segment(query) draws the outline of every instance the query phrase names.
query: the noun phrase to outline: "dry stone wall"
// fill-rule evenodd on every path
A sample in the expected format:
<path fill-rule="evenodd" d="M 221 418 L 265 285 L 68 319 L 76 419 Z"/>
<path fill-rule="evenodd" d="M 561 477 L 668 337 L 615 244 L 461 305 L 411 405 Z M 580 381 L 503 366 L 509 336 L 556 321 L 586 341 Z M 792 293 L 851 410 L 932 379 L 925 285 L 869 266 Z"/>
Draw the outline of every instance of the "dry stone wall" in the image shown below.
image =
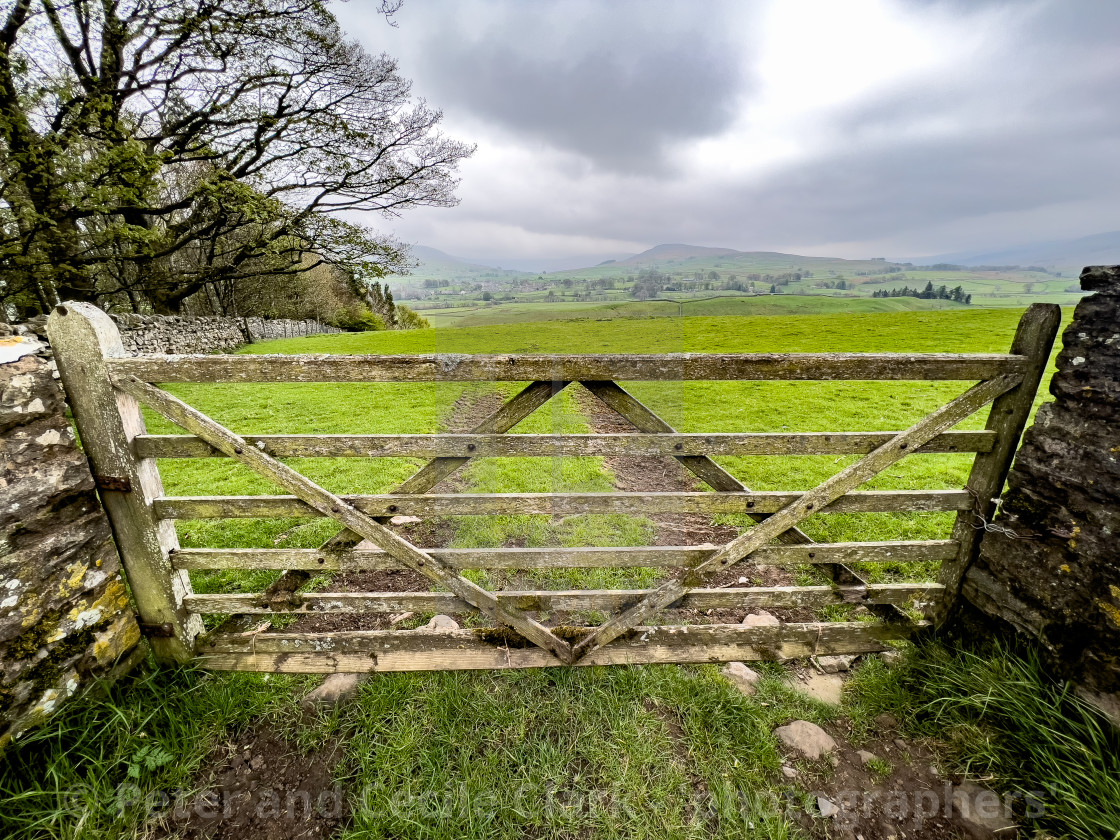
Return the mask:
<path fill-rule="evenodd" d="M 120 331 L 125 349 L 135 353 L 163 353 L 176 354 L 230 352 L 242 345 L 255 341 L 308 336 L 318 334 L 343 332 L 340 329 L 311 320 L 301 320 L 251 318 L 118 315 L 112 316 Z"/>
<path fill-rule="evenodd" d="M 63 394 L 47 347 L 32 335 L 13 335 L 10 328 L 0 324 L 0 629 L 0 750 L 22 731 L 45 719 L 66 701 L 101 678 L 117 676 L 142 657 L 141 635 L 130 604 L 108 522 L 97 497 L 92 476 L 67 419 Z"/>
<path fill-rule="evenodd" d="M 111 678 L 123 673 L 145 654 L 107 519 L 97 496 L 91 473 L 65 413 L 65 400 L 46 338 L 45 316 L 14 327 L 0 323 L 0 635 L 0 751 L 24 730 L 46 719 L 71 697 L 103 678 Z M 204 353 L 233 350 L 251 340 L 305 336 L 342 330 L 312 321 L 114 315 L 126 350 L 139 353 Z"/>
<path fill-rule="evenodd" d="M 119 329 L 125 349 L 133 353 L 191 354 L 196 353 L 230 352 L 245 344 L 255 341 L 309 336 L 318 334 L 343 332 L 338 328 L 310 320 L 216 317 L 186 317 L 125 314 L 111 316 Z M 46 317 L 32 319 L 20 329 L 44 338 Z"/>
<path fill-rule="evenodd" d="M 964 595 L 977 609 L 1043 641 L 1060 676 L 1073 680 L 1088 697 L 1120 719 L 1120 266 L 1086 268 L 1081 277 L 1082 288 L 1095 293 L 1082 299 L 1065 334 L 1050 392 L 1056 400 L 1041 406 L 1016 457 L 998 515 L 982 542 L 979 558 L 964 580 Z"/>

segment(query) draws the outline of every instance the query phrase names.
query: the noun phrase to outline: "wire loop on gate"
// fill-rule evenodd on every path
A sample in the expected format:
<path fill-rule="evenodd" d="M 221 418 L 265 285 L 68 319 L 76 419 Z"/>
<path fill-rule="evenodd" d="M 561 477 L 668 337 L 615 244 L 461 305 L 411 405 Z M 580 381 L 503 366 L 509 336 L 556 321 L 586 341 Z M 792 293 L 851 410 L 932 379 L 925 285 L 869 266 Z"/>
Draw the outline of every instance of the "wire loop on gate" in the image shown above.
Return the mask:
<path fill-rule="evenodd" d="M 967 492 L 972 496 L 974 503 L 972 510 L 973 517 L 980 524 L 970 523 L 975 530 L 982 530 L 988 533 L 998 533 L 1011 539 L 1026 540 L 1035 540 L 1041 538 L 1036 534 L 1022 535 L 1004 525 L 988 520 L 979 512 L 981 501 L 977 492 L 970 487 L 966 487 Z M 997 499 L 997 513 L 1000 503 Z"/>

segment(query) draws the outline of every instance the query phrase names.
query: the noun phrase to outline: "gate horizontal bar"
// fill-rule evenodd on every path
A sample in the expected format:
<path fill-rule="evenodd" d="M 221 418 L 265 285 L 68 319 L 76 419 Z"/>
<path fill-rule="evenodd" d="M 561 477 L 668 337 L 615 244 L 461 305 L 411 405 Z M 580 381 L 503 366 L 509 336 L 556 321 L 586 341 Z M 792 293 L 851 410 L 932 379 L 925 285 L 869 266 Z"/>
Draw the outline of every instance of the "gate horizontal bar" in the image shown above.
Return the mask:
<path fill-rule="evenodd" d="M 899 432 L 827 432 L 823 433 L 611 434 L 566 435 L 513 434 L 353 435 L 245 435 L 244 440 L 275 457 L 423 457 L 646 456 L 866 454 L 896 436 Z M 199 438 L 188 435 L 140 435 L 133 440 L 134 453 L 141 458 L 201 458 L 226 456 Z M 915 453 L 991 452 L 997 435 L 988 431 L 953 431 L 939 435 Z"/>
<path fill-rule="evenodd" d="M 709 558 L 717 548 L 642 546 L 632 547 L 425 549 L 428 553 L 455 569 L 505 569 L 679 567 L 692 566 Z M 377 549 L 351 549 L 343 551 L 327 551 L 316 549 L 192 549 L 178 549 L 170 555 L 172 567 L 178 570 L 211 570 L 220 569 L 277 570 L 368 571 L 406 568 L 392 557 Z M 943 562 L 956 556 L 960 544 L 952 540 L 867 542 L 764 546 L 750 556 L 753 565 L 906 562 Z"/>
<path fill-rule="evenodd" d="M 134 376 L 146 382 L 201 382 L 224 383 L 253 382 L 348 382 L 592 380 L 659 381 L 696 380 L 983 380 L 1026 370 L 1026 357 L 1002 354 L 905 354 L 869 353 L 739 354 L 682 354 L 514 355 L 429 354 L 425 355 L 145 355 L 105 360 L 112 377 Z"/>
<path fill-rule="evenodd" d="M 449 592 L 311 592 L 307 593 L 286 593 L 283 599 L 269 601 L 264 593 L 196 594 L 185 596 L 186 608 L 197 613 L 285 614 L 416 612 L 425 613 L 476 612 L 471 605 Z M 831 586 L 807 586 L 803 587 L 764 587 L 697 589 L 689 592 L 668 609 L 739 609 L 763 607 L 778 608 L 816 608 L 844 602 L 844 592 Z M 524 611 L 587 610 L 622 611 L 636 604 L 653 590 L 536 590 L 532 591 L 496 591 L 495 596 L 513 608 Z M 911 602 L 941 596 L 942 586 L 930 582 L 914 584 L 876 584 L 866 586 L 867 599 L 872 603 L 908 606 Z"/>
<path fill-rule="evenodd" d="M 405 515 L 432 516 L 483 515 L 492 514 L 517 515 L 644 514 L 656 513 L 759 514 L 774 513 L 803 496 L 795 492 L 695 492 L 534 493 L 482 494 L 351 495 L 341 497 L 368 515 L 379 516 Z M 316 510 L 295 496 L 220 496 L 162 497 L 152 503 L 158 519 L 320 517 Z M 822 508 L 820 513 L 919 511 L 955 511 L 969 509 L 973 500 L 966 491 L 934 490 L 853 491 Z"/>
<path fill-rule="evenodd" d="M 502 627 L 450 631 L 343 631 L 327 634 L 271 633 L 211 637 L 194 661 L 209 669 L 310 673 L 499 669 L 561 666 L 560 661 L 542 648 L 530 647 Z M 613 665 L 649 663 L 702 663 L 803 658 L 814 655 L 872 652 L 887 649 L 891 640 L 903 639 L 930 626 L 924 621 L 909 625 L 872 622 L 822 622 L 760 627 L 737 625 L 681 625 L 637 628 L 577 661 L 576 666 Z M 557 632 L 575 639 L 593 628 L 553 628 Z"/>

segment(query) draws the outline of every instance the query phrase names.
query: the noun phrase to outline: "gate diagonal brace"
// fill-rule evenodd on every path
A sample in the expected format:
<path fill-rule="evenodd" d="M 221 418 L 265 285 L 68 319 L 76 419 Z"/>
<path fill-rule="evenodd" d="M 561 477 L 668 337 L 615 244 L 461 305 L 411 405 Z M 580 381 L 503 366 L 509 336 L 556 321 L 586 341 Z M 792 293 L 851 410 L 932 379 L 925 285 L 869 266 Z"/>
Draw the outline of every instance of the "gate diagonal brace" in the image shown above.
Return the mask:
<path fill-rule="evenodd" d="M 668 581 L 629 610 L 605 623 L 575 646 L 573 651 L 576 662 L 588 653 L 609 643 L 671 604 L 721 570 L 729 568 L 787 530 L 875 476 L 943 432 L 960 422 L 1002 394 L 1019 385 L 1023 378 L 1022 374 L 1012 374 L 981 382 L 895 437 L 726 545 L 685 577 Z"/>
<path fill-rule="evenodd" d="M 470 431 L 477 434 L 505 433 L 570 384 L 565 381 L 533 381 Z M 424 493 L 467 463 L 471 458 L 441 457 L 432 459 L 405 482 L 390 492 L 394 494 Z M 308 582 L 312 576 L 310 572 L 303 570 L 287 570 L 263 593 L 266 597 L 293 592 Z M 340 552 L 356 547 L 363 538 L 349 528 L 343 528 L 319 547 L 319 551 Z M 232 615 L 214 632 L 236 632 L 247 629 L 254 624 L 251 615 Z M 373 517 L 382 524 L 388 523 L 390 517 Z"/>
<path fill-rule="evenodd" d="M 675 433 L 676 429 L 613 380 L 587 380 L 580 383 L 604 404 L 640 431 L 648 433 Z M 849 567 L 839 562 L 820 565 L 830 576 L 834 585 L 842 593 L 845 603 L 864 604 L 877 616 L 888 621 L 908 621 L 908 617 L 895 605 L 867 603 L 867 583 Z M 717 491 L 732 492 L 749 492 L 749 488 L 720 466 L 709 455 L 693 456 L 674 456 L 679 463 Z M 777 536 L 778 541 L 784 544 L 797 545 L 813 544 L 813 540 L 802 531 L 794 527 Z M 764 514 L 747 514 L 756 522 L 764 521 L 769 516 Z"/>
<path fill-rule="evenodd" d="M 554 382 L 541 380 L 532 382 L 469 431 L 473 434 L 504 434 L 547 402 L 566 387 L 569 383 L 565 381 Z M 438 457 L 431 460 L 397 488 L 389 492 L 393 494 L 425 493 L 470 461 L 470 457 Z M 343 529 L 319 548 L 325 551 L 337 551 L 351 548 L 362 540 L 351 529 Z M 376 520 L 385 523 L 384 517 Z"/>
<path fill-rule="evenodd" d="M 334 519 L 373 543 L 406 566 L 447 588 L 490 618 L 508 625 L 534 644 L 550 652 L 563 664 L 573 663 L 572 647 L 549 630 L 517 609 L 499 602 L 495 596 L 455 572 L 393 531 L 291 468 L 249 444 L 242 438 L 207 416 L 166 392 L 133 376 L 113 377 L 114 386 L 147 404 L 171 421 L 201 438 L 230 457 L 236 459 L 258 474 L 273 481 L 327 517 Z"/>

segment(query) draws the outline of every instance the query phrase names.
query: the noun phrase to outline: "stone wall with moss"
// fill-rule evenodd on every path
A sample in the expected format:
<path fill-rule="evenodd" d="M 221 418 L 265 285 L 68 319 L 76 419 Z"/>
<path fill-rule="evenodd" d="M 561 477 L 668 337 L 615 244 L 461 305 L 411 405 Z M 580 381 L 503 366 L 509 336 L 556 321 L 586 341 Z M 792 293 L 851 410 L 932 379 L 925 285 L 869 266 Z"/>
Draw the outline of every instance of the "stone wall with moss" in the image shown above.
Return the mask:
<path fill-rule="evenodd" d="M 1081 692 L 1120 719 L 1120 266 L 1086 268 L 1081 277 L 1082 288 L 1094 293 L 1082 299 L 1065 334 L 1050 392 L 1056 400 L 1042 405 L 1017 454 L 997 516 L 985 534 L 977 562 L 965 577 L 964 595 L 978 610 L 1042 641 L 1058 674 L 1077 683 Z"/>
<path fill-rule="evenodd" d="M 217 317 L 169 316 L 126 314 L 111 314 L 119 330 L 124 348 L 131 353 L 193 354 L 198 353 L 231 352 L 250 342 L 276 339 L 295 338 L 328 333 L 341 333 L 341 329 L 312 320 Z M 46 316 L 39 316 L 19 325 L 16 329 L 45 341 Z"/>
<path fill-rule="evenodd" d="M 64 399 L 47 347 L 30 334 L 16 335 L 0 324 L 0 538 L 0 750 L 23 731 L 41 721 L 99 679 L 119 675 L 143 655 L 140 632 L 131 607 L 107 519 L 99 503 L 90 471 L 66 417 Z"/>

